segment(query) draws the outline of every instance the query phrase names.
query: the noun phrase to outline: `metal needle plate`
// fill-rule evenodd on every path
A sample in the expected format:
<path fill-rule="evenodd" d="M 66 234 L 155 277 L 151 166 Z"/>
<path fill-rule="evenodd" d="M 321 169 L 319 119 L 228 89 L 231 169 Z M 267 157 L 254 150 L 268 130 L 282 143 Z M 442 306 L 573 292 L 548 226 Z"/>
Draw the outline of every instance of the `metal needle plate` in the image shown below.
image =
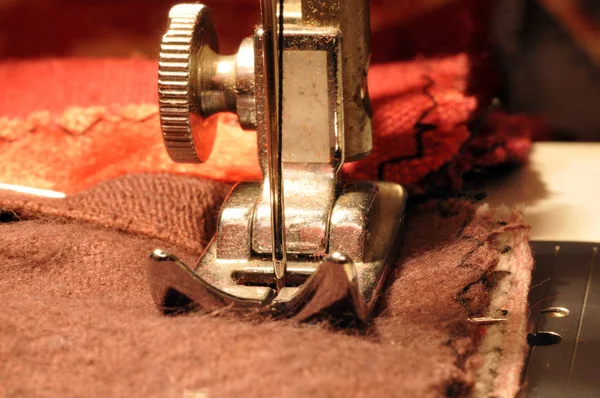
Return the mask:
<path fill-rule="evenodd" d="M 536 264 L 529 297 L 530 303 L 529 337 L 530 349 L 525 371 L 526 396 L 551 398 L 556 397 L 596 397 L 600 395 L 600 302 L 600 269 L 597 265 L 599 243 L 532 242 Z"/>

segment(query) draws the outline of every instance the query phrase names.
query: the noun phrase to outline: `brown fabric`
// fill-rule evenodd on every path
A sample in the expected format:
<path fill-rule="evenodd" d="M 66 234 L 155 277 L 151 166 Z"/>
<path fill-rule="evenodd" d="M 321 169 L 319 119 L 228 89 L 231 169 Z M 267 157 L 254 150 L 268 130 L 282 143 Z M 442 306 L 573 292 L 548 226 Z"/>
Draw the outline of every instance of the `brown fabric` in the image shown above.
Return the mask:
<path fill-rule="evenodd" d="M 467 316 L 489 315 L 503 309 L 492 308 L 500 281 L 510 278 L 511 272 L 496 270 L 502 255 L 511 258 L 518 273 L 528 275 L 532 265 L 527 242 L 527 232 L 518 215 L 483 211 L 466 202 L 434 202 L 411 209 L 406 223 L 403 250 L 378 317 L 366 330 L 337 330 L 326 324 L 302 325 L 286 322 L 239 320 L 227 314 L 162 317 L 153 307 L 144 271 L 147 254 L 158 246 L 172 250 L 188 261 L 197 256 L 182 245 L 178 247 L 148 238 L 154 233 L 131 228 L 120 233 L 120 219 L 148 219 L 147 229 L 170 229 L 174 236 L 202 235 L 203 227 L 192 233 L 177 230 L 191 227 L 169 217 L 194 219 L 193 206 L 181 206 L 165 212 L 162 225 L 151 210 L 190 199 L 185 192 L 211 192 L 215 185 L 176 176 L 157 177 L 158 184 L 147 183 L 149 176 L 132 176 L 109 183 L 89 193 L 64 201 L 81 207 L 77 216 L 47 218 L 58 213 L 45 201 L 0 193 L 0 208 L 4 211 L 0 225 L 0 296 L 0 396 L 20 397 L 43 396 L 244 397 L 289 396 L 392 397 L 468 396 L 474 393 L 487 357 L 480 350 L 487 328 L 466 323 Z M 509 312 L 506 327 L 523 325 L 527 288 L 509 292 L 519 311 Z M 523 356 L 501 368 L 498 377 L 510 381 L 512 390 L 518 388 L 518 376 Z M 111 207 L 112 220 L 94 218 L 99 208 L 98 192 L 104 192 L 106 203 L 122 203 Z M 525 349 L 524 334 L 510 344 L 516 351 Z M 494 380 L 485 382 L 484 387 L 496 391 Z M 205 199 L 217 209 L 218 203 L 215 196 Z M 207 235 L 198 237 L 198 243 L 207 241 Z M 497 349 L 503 352 L 505 343 L 496 344 Z"/>
<path fill-rule="evenodd" d="M 131 233 L 143 235 L 183 247 L 191 251 L 200 252 L 214 231 L 220 205 L 231 188 L 228 184 L 212 181 L 205 181 L 183 176 L 177 178 L 164 174 L 129 175 L 100 184 L 89 190 L 78 194 L 69 195 L 64 199 L 57 199 L 33 197 L 28 198 L 18 194 L 3 193 L 0 197 L 0 207 L 15 213 L 14 217 L 23 218 L 38 217 L 42 215 L 93 223 Z"/>

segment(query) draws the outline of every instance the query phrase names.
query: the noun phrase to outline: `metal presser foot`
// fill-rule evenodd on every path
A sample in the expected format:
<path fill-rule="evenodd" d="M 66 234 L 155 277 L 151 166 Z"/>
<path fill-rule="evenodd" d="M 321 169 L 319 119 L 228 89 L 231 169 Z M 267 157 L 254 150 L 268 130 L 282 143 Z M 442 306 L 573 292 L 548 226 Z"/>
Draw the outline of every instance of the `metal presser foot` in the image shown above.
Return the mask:
<path fill-rule="evenodd" d="M 216 36 L 208 7 L 195 4 L 184 4 L 173 7 L 170 13 L 170 26 L 162 41 L 159 66 L 159 102 L 164 141 L 169 155 L 178 162 L 204 162 L 212 150 L 215 135 L 201 128 L 205 118 L 219 112 L 235 112 L 244 129 L 256 129 L 264 178 L 261 183 L 245 182 L 234 187 L 221 209 L 217 233 L 195 268 L 190 268 L 175 256 L 160 250 L 152 252 L 149 273 L 152 294 L 157 306 L 166 313 L 192 308 L 207 312 L 231 309 L 264 312 L 276 316 L 304 320 L 321 313 L 350 314 L 362 321 L 367 320 L 385 279 L 388 266 L 395 258 L 398 234 L 405 209 L 406 193 L 398 184 L 379 182 L 346 182 L 338 180 L 338 173 L 343 163 L 367 157 L 372 148 L 371 116 L 366 76 L 369 62 L 369 2 L 365 0 L 261 0 L 262 22 L 252 37 L 243 41 L 237 54 L 225 57 L 218 54 Z"/>

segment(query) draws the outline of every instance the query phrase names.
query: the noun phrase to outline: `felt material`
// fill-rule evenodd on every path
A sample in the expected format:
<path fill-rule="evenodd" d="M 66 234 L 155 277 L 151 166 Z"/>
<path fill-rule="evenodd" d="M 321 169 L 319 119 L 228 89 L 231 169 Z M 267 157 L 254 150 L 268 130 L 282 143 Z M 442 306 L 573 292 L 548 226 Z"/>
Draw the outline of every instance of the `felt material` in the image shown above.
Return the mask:
<path fill-rule="evenodd" d="M 191 226 L 177 221 L 181 217 L 193 219 L 199 215 L 189 205 L 164 213 L 164 224 L 155 223 L 151 210 L 180 202 L 190 189 L 210 192 L 215 184 L 172 176 L 158 177 L 158 184 L 148 184 L 148 176 L 131 176 L 81 194 L 66 207 L 77 205 L 82 217 L 63 217 L 48 211 L 48 200 L 17 195 L 0 194 L 1 219 L 0 228 L 0 299 L 4 304 L 0 313 L 0 385 L 0 395 L 17 397 L 34 396 L 221 396 L 413 396 L 415 397 L 475 395 L 478 382 L 487 390 L 498 391 L 495 382 L 509 383 L 498 396 L 510 396 L 506 391 L 516 391 L 526 345 L 523 332 L 515 340 L 494 344 L 498 352 L 509 348 L 524 353 L 520 357 L 497 358 L 499 373 L 491 380 L 479 377 L 487 358 L 480 350 L 488 328 L 467 323 L 468 316 L 489 315 L 504 309 L 492 308 L 500 282 L 511 275 L 527 275 L 532 265 L 527 240 L 527 229 L 513 212 L 495 212 L 464 201 L 426 203 L 410 209 L 405 226 L 404 246 L 387 292 L 382 299 L 380 314 L 366 329 L 337 330 L 326 324 L 300 325 L 295 323 L 233 319 L 226 313 L 163 318 L 152 305 L 143 267 L 149 252 L 157 247 L 169 248 L 191 263 L 196 256 L 187 249 L 148 238 L 154 234 L 138 231 L 118 232 L 121 220 L 149 219 L 147 228 L 163 229 L 166 225 L 175 236 L 186 236 L 181 230 Z M 527 288 L 510 290 L 510 298 L 516 303 L 507 314 L 506 328 L 524 328 Z M 101 192 L 109 202 L 122 204 L 108 209 L 108 220 L 98 217 L 96 203 Z M 509 256 L 513 265 L 510 271 L 497 269 L 502 256 Z M 207 195 L 201 200 L 218 208 L 218 195 Z M 143 187 L 149 191 L 142 195 L 131 194 L 131 187 Z M 205 242 L 208 236 L 198 236 L 198 242 Z M 204 190 L 197 184 L 210 184 Z"/>
<path fill-rule="evenodd" d="M 497 242 L 504 247 L 500 255 L 495 271 L 497 276 L 502 276 L 496 282 L 495 289 L 490 300 L 489 308 L 501 309 L 509 314 L 514 318 L 521 318 L 524 322 L 514 322 L 494 324 L 487 327 L 486 334 L 479 348 L 479 353 L 483 358 L 483 365 L 479 370 L 478 379 L 473 392 L 473 396 L 484 397 L 494 396 L 505 397 L 516 396 L 520 391 L 520 382 L 522 375 L 518 369 L 522 368 L 525 360 L 523 344 L 521 342 L 522 336 L 526 335 L 526 323 L 529 313 L 528 303 L 520 298 L 528 294 L 531 280 L 531 269 L 522 266 L 521 262 L 533 263 L 532 254 L 527 245 L 517 243 L 525 238 L 526 230 L 502 234 L 497 237 Z M 478 211 L 483 212 L 490 211 L 483 205 Z M 509 209 L 505 208 L 498 211 L 508 213 Z"/>
<path fill-rule="evenodd" d="M 180 177 L 175 179 L 165 174 L 145 174 L 141 175 L 128 175 L 98 185 L 84 192 L 68 196 L 64 199 L 42 198 L 38 197 L 27 199 L 19 194 L 4 192 L 0 200 L 4 209 L 9 209 L 17 217 L 25 219 L 41 215 L 75 221 L 90 222 L 122 231 L 158 239 L 199 254 L 214 232 L 219 211 L 218 204 L 222 203 L 231 189 L 230 185 L 213 181 L 204 181 L 189 177 Z"/>
<path fill-rule="evenodd" d="M 176 165 L 168 158 L 162 143 L 156 104 L 156 65 L 155 61 L 97 60 L 72 59 L 0 63 L 0 80 L 6 81 L 0 100 L 0 140 L 0 181 L 73 193 L 123 174 L 146 172 L 169 172 L 229 181 L 260 179 L 255 132 L 241 131 L 233 115 L 220 115 L 209 120 L 203 128 L 217 130 L 217 139 L 211 158 L 204 165 Z M 468 83 L 472 70 L 468 55 L 462 54 L 445 58 L 376 66 L 371 69 L 369 81 L 374 110 L 374 147 L 372 155 L 361 161 L 345 165 L 343 172 L 346 177 L 372 180 L 383 179 L 401 183 L 414 193 L 443 188 L 460 189 L 464 173 L 476 167 L 488 167 L 500 164 L 518 164 L 526 161 L 530 148 L 530 135 L 540 127 L 525 116 L 507 116 L 497 111 L 482 121 L 478 116 L 482 105 L 480 98 L 469 93 Z M 54 93 L 50 97 L 34 93 Z"/>

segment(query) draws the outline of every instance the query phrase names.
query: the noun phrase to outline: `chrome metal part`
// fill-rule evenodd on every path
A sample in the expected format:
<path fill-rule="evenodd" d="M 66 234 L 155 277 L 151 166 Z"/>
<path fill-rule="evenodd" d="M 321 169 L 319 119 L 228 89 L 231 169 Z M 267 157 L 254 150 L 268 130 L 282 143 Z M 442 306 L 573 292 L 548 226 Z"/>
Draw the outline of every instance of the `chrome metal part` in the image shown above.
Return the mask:
<path fill-rule="evenodd" d="M 371 111 L 371 105 L 368 93 L 367 76 L 370 59 L 370 14 L 369 1 L 361 0 L 302 0 L 302 20 L 307 26 L 336 27 L 343 35 L 342 56 L 343 64 L 343 110 L 345 119 L 343 132 L 345 140 L 344 155 L 346 161 L 354 161 L 369 155 L 372 149 Z"/>
<path fill-rule="evenodd" d="M 255 288 L 254 294 L 245 297 L 238 294 L 234 295 L 218 289 L 215 285 L 200 277 L 175 256 L 158 249 L 151 254 L 151 259 L 148 271 L 152 296 L 155 302 L 165 312 L 176 312 L 194 305 L 201 305 L 203 310 L 210 312 L 221 310 L 226 307 L 247 308 L 255 307 L 259 308 L 272 301 L 272 290 L 263 288 Z"/>
<path fill-rule="evenodd" d="M 325 255 L 327 247 L 328 222 L 335 195 L 336 174 L 343 162 L 343 122 L 341 69 L 339 47 L 340 32 L 336 30 L 313 29 L 295 30 L 288 28 L 284 31 L 285 39 L 285 51 L 283 59 L 283 69 L 286 73 L 283 86 L 283 182 L 286 212 L 285 216 L 288 253 Z M 269 181 L 265 179 L 263 196 L 256 213 L 253 234 L 253 249 L 261 254 L 271 252 L 270 234 L 271 222 L 269 207 Z M 310 228 L 312 234 L 305 234 L 306 225 Z M 259 122 L 258 127 L 259 134 L 263 127 Z"/>
<path fill-rule="evenodd" d="M 197 90 L 199 86 L 198 59 L 204 48 L 217 49 L 217 40 L 209 9 L 203 5 L 189 4 L 183 4 L 172 7 L 169 16 L 170 21 L 169 28 L 162 40 L 159 62 L 159 104 L 162 132 L 167 151 L 173 160 L 181 162 L 201 162 L 207 160 L 214 143 L 215 133 L 209 132 L 199 133 L 205 116 L 201 110 Z"/>
<path fill-rule="evenodd" d="M 170 22 L 168 30 L 162 39 L 159 63 L 159 105 L 162 131 L 167 152 L 174 161 L 186 163 L 204 162 L 208 159 L 215 140 L 215 132 L 205 127 L 205 120 L 212 115 L 223 111 L 237 112 L 241 125 L 246 128 L 253 128 L 256 124 L 255 101 L 254 58 L 253 43 L 251 39 L 244 40 L 237 55 L 223 56 L 218 54 L 218 45 L 210 11 L 207 7 L 199 4 L 182 4 L 172 7 L 169 16 Z"/>
<path fill-rule="evenodd" d="M 160 308 L 168 312 L 178 303 L 210 312 L 225 308 L 256 308 L 271 315 L 305 320 L 321 312 L 341 309 L 364 321 L 372 311 L 398 247 L 397 240 L 405 209 L 406 193 L 397 183 L 341 182 L 337 174 L 344 162 L 356 160 L 368 155 L 372 146 L 370 106 L 366 81 L 369 58 L 369 6 L 367 0 L 261 0 L 263 20 L 252 37 L 243 42 L 237 55 L 219 56 L 208 10 L 202 5 L 183 5 L 172 8 L 170 29 L 163 41 L 163 50 L 169 49 L 169 40 L 182 29 L 187 32 L 185 47 L 177 47 L 178 73 L 167 74 L 172 66 L 161 59 L 161 75 L 171 78 L 160 83 L 161 108 L 165 141 L 172 157 L 178 161 L 207 160 L 214 139 L 200 128 L 203 120 L 218 111 L 236 112 L 243 127 L 257 130 L 258 154 L 264 177 L 260 183 L 239 183 L 231 192 L 221 209 L 217 234 L 193 270 L 171 255 L 158 251 L 153 254 L 150 274 L 153 297 Z M 171 85 L 178 88 L 174 94 L 164 89 Z M 178 116 L 172 128 L 170 111 Z"/>
<path fill-rule="evenodd" d="M 598 264 L 598 250 L 600 244 L 565 242 L 532 242 L 536 264 L 529 296 L 530 305 L 529 332 L 528 339 L 530 350 L 524 375 L 527 397 L 586 397 L 597 396 L 600 388 L 600 380 L 597 367 L 600 350 L 600 276 Z"/>
<path fill-rule="evenodd" d="M 277 7 L 275 1 L 267 0 L 261 0 L 263 67 L 264 73 L 263 78 L 265 90 L 265 133 L 267 144 L 267 155 L 268 167 L 266 171 L 266 178 L 269 182 L 264 185 L 269 188 L 270 232 L 271 251 L 273 263 L 275 284 L 278 292 L 285 287 L 286 282 L 287 256 L 286 231 L 284 208 L 284 187 L 282 150 L 283 140 L 283 132 L 281 116 L 282 109 L 281 96 L 281 87 L 283 83 L 283 70 L 280 57 L 283 51 L 282 42 L 284 26 L 277 23 Z M 284 5 L 281 0 L 280 5 Z"/>
<path fill-rule="evenodd" d="M 276 297 L 271 307 L 273 313 L 290 316 L 299 321 L 303 321 L 311 318 L 316 314 L 322 313 L 333 306 L 341 302 L 347 302 L 346 308 L 350 309 L 355 317 L 363 322 L 367 320 L 369 311 L 365 301 L 361 294 L 357 267 L 347 255 L 338 252 L 334 252 L 323 260 L 302 286 L 292 295 L 283 294 Z"/>
<path fill-rule="evenodd" d="M 299 297 L 305 297 L 307 284 L 313 274 L 328 261 L 328 254 L 323 261 L 307 256 L 296 256 L 289 259 L 287 270 L 288 285 L 277 295 L 273 284 L 274 276 L 272 262 L 269 256 L 253 254 L 247 257 L 233 246 L 232 242 L 245 242 L 247 248 L 251 248 L 246 236 L 248 219 L 244 216 L 251 206 L 244 198 L 249 198 L 260 189 L 258 183 L 241 183 L 236 186 L 222 207 L 220 220 L 227 214 L 236 215 L 235 220 L 230 218 L 225 226 L 221 221 L 216 239 L 211 242 L 194 270 L 188 270 L 185 275 L 192 273 L 204 283 L 200 288 L 205 291 L 205 284 L 212 285 L 219 298 L 223 294 L 241 299 L 242 303 L 227 301 L 227 305 L 246 306 L 250 303 L 262 303 L 273 308 L 272 313 L 281 316 L 296 316 L 295 312 L 286 314 L 285 309 L 297 308 Z M 337 249 L 343 248 L 356 254 L 356 260 L 345 254 L 352 269 L 352 284 L 358 290 L 352 295 L 364 308 L 364 319 L 372 311 L 390 265 L 398 248 L 398 230 L 404 215 L 406 195 L 400 186 L 390 183 L 348 183 L 342 187 L 331 217 L 331 229 L 333 236 L 331 255 L 344 253 Z M 153 297 L 163 297 L 166 291 L 179 290 L 177 285 L 168 286 L 168 279 L 153 286 Z M 214 299 L 207 308 L 202 302 L 195 303 L 205 311 L 212 312 Z M 341 287 L 330 282 L 325 290 L 332 292 Z M 175 269 L 182 268 L 179 261 L 178 266 L 170 265 Z M 166 300 L 155 300 L 159 306 Z M 302 311 L 303 317 L 308 317 L 308 312 Z M 171 307 L 160 307 L 171 312 Z M 349 298 L 334 296 L 342 300 Z M 348 282 L 339 281 L 343 286 Z M 180 278 L 170 283 L 180 282 Z M 317 300 L 311 308 L 315 308 Z M 352 311 L 360 311 L 355 307 Z"/>

